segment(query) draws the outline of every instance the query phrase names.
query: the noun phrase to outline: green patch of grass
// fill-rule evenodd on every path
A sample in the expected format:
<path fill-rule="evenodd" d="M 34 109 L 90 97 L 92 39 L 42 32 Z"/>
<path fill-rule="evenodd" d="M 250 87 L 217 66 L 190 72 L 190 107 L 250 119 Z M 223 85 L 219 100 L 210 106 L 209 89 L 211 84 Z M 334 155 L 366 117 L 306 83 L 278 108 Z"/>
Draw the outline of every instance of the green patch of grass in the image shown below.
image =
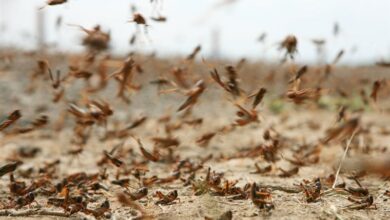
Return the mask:
<path fill-rule="evenodd" d="M 268 106 L 269 110 L 273 113 L 275 114 L 279 114 L 283 112 L 285 108 L 285 101 L 281 99 L 274 99 L 272 100 L 271 100 Z"/>

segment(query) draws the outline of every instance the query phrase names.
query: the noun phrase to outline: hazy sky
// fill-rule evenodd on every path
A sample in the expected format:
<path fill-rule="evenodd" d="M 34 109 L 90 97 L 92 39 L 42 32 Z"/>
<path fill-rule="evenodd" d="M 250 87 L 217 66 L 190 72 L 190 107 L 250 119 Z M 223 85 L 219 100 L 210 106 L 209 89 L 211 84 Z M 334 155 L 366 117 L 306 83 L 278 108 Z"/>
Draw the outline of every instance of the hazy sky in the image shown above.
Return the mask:
<path fill-rule="evenodd" d="M 390 9 L 390 0 L 377 0 L 373 1 L 363 0 L 236 0 L 229 4 L 218 6 L 223 0 L 162 0 L 162 14 L 168 18 L 167 23 L 157 23 L 149 20 L 148 38 L 144 37 L 136 46 L 137 50 L 151 51 L 156 50 L 158 55 L 173 54 L 187 54 L 199 43 L 203 46 L 202 55 L 209 56 L 212 50 L 212 31 L 220 33 L 219 43 L 220 53 L 226 57 L 237 58 L 246 57 L 255 58 L 278 58 L 282 56 L 281 52 L 277 50 L 277 43 L 290 33 L 296 35 L 299 41 L 297 61 L 316 61 L 316 49 L 310 41 L 314 38 L 323 38 L 327 40 L 327 59 L 331 60 L 340 49 L 345 49 L 346 53 L 343 62 L 372 62 L 382 58 L 390 58 L 390 18 L 387 14 Z M 124 53 L 131 51 L 135 47 L 129 45 L 129 39 L 136 29 L 134 23 L 126 23 L 131 17 L 130 4 L 136 5 L 139 12 L 148 18 L 152 14 L 153 8 L 149 0 L 68 0 L 67 4 L 43 8 L 46 17 L 47 43 L 57 43 L 61 50 L 67 50 L 78 51 L 83 49 L 79 42 L 83 34 L 76 28 L 65 24 L 78 24 L 91 29 L 96 24 L 100 24 L 103 30 L 111 31 L 112 40 L 111 44 L 113 52 Z M 4 45 L 16 45 L 27 48 L 33 48 L 36 44 L 36 20 L 37 8 L 44 5 L 45 0 L 0 0 L 0 22 L 1 26 L 0 43 Z M 333 23 L 339 22 L 341 28 L 340 35 L 336 38 L 332 35 Z M 55 29 L 55 23 L 58 16 L 63 16 L 63 24 L 59 31 Z M 255 40 L 264 32 L 268 34 L 264 45 Z"/>

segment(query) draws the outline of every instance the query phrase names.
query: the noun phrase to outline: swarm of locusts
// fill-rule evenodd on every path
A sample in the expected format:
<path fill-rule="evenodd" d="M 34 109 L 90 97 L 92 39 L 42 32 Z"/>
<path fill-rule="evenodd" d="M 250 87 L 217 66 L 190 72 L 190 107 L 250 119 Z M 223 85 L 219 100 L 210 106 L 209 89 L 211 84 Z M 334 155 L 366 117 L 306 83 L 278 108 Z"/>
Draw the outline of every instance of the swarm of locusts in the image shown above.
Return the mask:
<path fill-rule="evenodd" d="M 13 95 L 30 101 L 31 108 L 24 108 L 20 101 L 3 106 L 0 127 L 2 148 L 13 145 L 12 151 L 3 151 L 0 167 L 1 189 L 0 216 L 46 216 L 105 219 L 119 217 L 137 219 L 179 219 L 184 218 L 211 219 L 227 219 L 262 216 L 272 217 L 293 204 L 297 209 L 324 206 L 325 218 L 342 219 L 343 213 L 361 210 L 378 211 L 390 195 L 389 188 L 377 188 L 364 178 L 376 178 L 382 186 L 381 178 L 389 179 L 390 160 L 379 156 L 387 152 L 386 146 L 378 146 L 374 140 L 376 136 L 390 134 L 389 126 L 371 124 L 362 118 L 367 114 L 378 114 L 385 118 L 388 113 L 384 98 L 390 94 L 389 80 L 384 77 L 361 78 L 351 86 L 338 73 L 338 65 L 343 56 L 349 55 L 342 49 L 332 61 L 317 65 L 296 63 L 300 40 L 292 34 L 279 41 L 280 62 L 259 75 L 251 73 L 250 65 L 245 58 L 236 63 L 201 58 L 202 46 L 198 45 L 181 60 L 160 61 L 153 55 L 143 55 L 133 52 L 123 58 L 113 57 L 109 51 L 111 40 L 110 33 L 98 25 L 90 29 L 77 25 L 71 25 L 79 28 L 84 37 L 80 43 L 86 48 L 83 54 L 65 56 L 60 62 L 47 54 L 24 54 L 31 62 L 22 94 Z M 130 38 L 130 45 L 136 44 L 142 27 L 147 28 L 169 20 L 160 11 L 162 1 L 149 1 L 154 9 L 150 18 L 132 7 L 131 20 L 127 24 L 136 28 L 136 32 Z M 6 71 L 16 69 L 16 55 L 1 53 L 1 78 L 9 77 Z M 297 124 L 286 123 L 299 117 L 299 112 L 322 111 L 331 112 L 332 118 L 313 117 Z M 66 4 L 66 0 L 56 1 L 52 0 L 39 10 L 50 10 L 51 6 Z M 211 213 L 204 204 L 208 198 L 215 207 L 228 207 Z M 376 63 L 377 68 L 385 71 L 390 64 L 383 60 Z M 322 48 L 327 42 L 323 39 L 313 39 L 313 44 Z M 330 151 L 337 152 L 330 161 L 325 158 Z M 135 113 L 141 103 L 145 103 L 142 113 Z M 35 103 L 37 93 L 41 94 L 39 104 Z M 263 43 L 267 35 L 263 33 L 260 38 Z M 303 127 L 308 130 L 309 136 L 301 131 Z M 284 105 L 291 109 L 280 112 Z"/>

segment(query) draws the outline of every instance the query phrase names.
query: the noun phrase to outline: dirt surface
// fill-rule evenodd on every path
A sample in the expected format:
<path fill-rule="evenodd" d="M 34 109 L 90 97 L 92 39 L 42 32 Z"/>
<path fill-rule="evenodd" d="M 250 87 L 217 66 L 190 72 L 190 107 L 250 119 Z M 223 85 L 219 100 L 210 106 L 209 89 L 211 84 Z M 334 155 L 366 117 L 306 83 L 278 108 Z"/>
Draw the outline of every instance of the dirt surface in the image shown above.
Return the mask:
<path fill-rule="evenodd" d="M 366 105 L 357 91 L 363 87 L 368 93 L 375 78 L 367 77 L 372 70 L 377 71 L 377 67 L 340 68 L 335 70 L 332 80 L 350 95 L 346 99 L 338 95 L 334 84 L 328 81 L 330 91 L 316 101 L 307 101 L 298 105 L 281 96 L 289 86 L 288 77 L 284 76 L 286 67 L 268 65 L 258 71 L 251 71 L 261 64 L 249 64 L 239 71 L 241 87 L 248 91 L 254 91 L 261 86 L 268 88 L 264 99 L 257 108 L 259 121 L 242 126 L 235 125 L 237 107 L 233 103 L 240 103 L 248 109 L 252 101 L 235 100 L 208 77 L 208 68 L 201 64 L 191 64 L 189 84 L 193 85 L 197 79 L 204 78 L 207 88 L 189 113 L 175 111 L 187 97 L 181 93 L 159 93 L 158 88 L 149 82 L 162 74 L 170 77 L 169 68 L 179 63 L 174 60 L 161 60 L 138 56 L 135 61 L 142 64 L 145 72 L 136 74 L 134 81 L 143 87 L 138 91 L 131 91 L 129 105 L 116 97 L 118 84 L 112 78 L 106 88 L 93 93 L 83 91 L 89 85 L 84 79 L 72 79 L 64 83 L 65 97 L 57 103 L 52 102 L 53 91 L 47 73 L 32 80 L 31 75 L 39 58 L 50 56 L 17 54 L 11 60 L 2 59 L 0 77 L 0 93 L 2 121 L 14 110 L 19 109 L 23 117 L 1 133 L 1 165 L 17 160 L 24 161 L 13 173 L 17 181 L 24 181 L 27 186 L 43 178 L 48 180 L 54 185 L 73 174 L 83 172 L 88 175 L 101 173 L 105 168 L 107 177 L 93 180 L 105 186 L 108 190 L 90 190 L 88 181 L 84 184 L 89 189 L 81 193 L 83 186 L 69 186 L 70 195 L 81 195 L 89 200 L 88 209 L 95 209 L 107 199 L 111 208 L 99 218 L 126 219 L 139 217 L 141 212 L 118 201 L 117 194 L 125 191 L 134 192 L 143 185 L 137 177 L 135 170 L 142 170 L 141 179 L 156 176 L 160 179 L 171 177 L 181 160 L 202 167 L 191 173 L 188 167 L 179 169 L 180 177 L 166 183 L 155 183 L 147 186 L 148 195 L 136 201 L 143 209 L 144 218 L 167 219 L 217 219 L 227 211 L 232 211 L 234 219 L 390 219 L 390 213 L 388 197 L 389 182 L 381 176 L 369 174 L 358 178 L 362 188 L 366 188 L 374 200 L 372 204 L 357 210 L 350 207 L 355 204 L 347 199 L 353 195 L 343 189 L 329 190 L 333 183 L 329 177 L 335 174 L 349 135 L 323 143 L 328 134 L 327 129 L 339 126 L 355 116 L 359 116 L 359 131 L 353 139 L 346 160 L 363 156 L 377 157 L 386 154 L 389 141 L 390 121 L 388 105 L 384 99 L 387 94 L 387 88 L 382 89 L 376 104 L 371 101 Z M 80 144 L 75 136 L 76 118 L 67 111 L 71 102 L 84 108 L 88 100 L 101 99 L 109 103 L 114 112 L 107 120 L 107 126 L 97 123 L 84 129 L 90 129 L 90 135 L 85 144 Z M 25 210 L 45 209 L 68 214 L 63 208 L 48 204 L 48 197 L 63 198 L 63 193 L 58 190 L 47 196 L 40 187 L 36 189 L 36 201 L 17 210 L 13 209 L 17 196 L 10 193 L 10 174 L 0 178 L 0 200 L 3 211 L 21 212 Z M 264 208 L 257 207 L 250 196 L 243 199 L 235 199 L 236 193 L 218 194 L 211 183 L 206 183 L 208 168 L 212 177 L 220 180 L 222 189 L 226 181 L 237 181 L 236 186 L 243 189 L 246 184 L 256 183 L 259 190 L 272 196 L 266 199 L 268 206 Z M 49 62 L 53 71 L 58 69 L 65 75 L 72 60 L 60 55 L 51 56 Z M 15 133 L 13 129 L 27 127 L 41 114 L 47 115 L 50 122 L 27 133 Z M 108 162 L 99 166 L 98 161 L 105 157 L 103 151 L 111 151 L 118 143 L 121 147 L 112 154 L 125 163 L 119 168 Z M 146 116 L 146 121 L 122 136 L 107 136 L 107 132 L 124 128 L 142 116 Z M 320 195 L 309 203 L 302 186 L 312 189 L 315 178 L 320 178 L 321 184 Z M 303 166 L 290 162 L 298 151 L 308 152 L 312 149 L 318 149 L 313 155 L 318 161 L 305 158 Z M 178 198 L 167 204 L 155 204 L 159 199 L 155 196 L 156 190 L 166 194 L 177 189 Z M 146 159 L 141 152 L 138 144 L 132 136 L 139 138 L 147 152 L 158 151 L 160 156 L 157 163 Z M 354 169 L 341 172 L 338 184 L 345 183 L 345 187 L 359 187 L 351 177 Z M 152 140 L 156 137 L 167 137 L 178 140 L 177 146 L 165 148 L 158 145 Z M 20 155 L 20 147 L 40 149 L 35 156 L 28 158 Z M 208 132 L 216 132 L 207 145 L 202 146 L 195 141 Z M 81 211 L 68 216 L 73 219 L 94 219 L 93 215 Z M 340 102 L 348 106 L 345 118 L 336 122 Z M 66 217 L 36 215 L 19 217 L 25 219 L 61 219 Z M 46 164 L 58 160 L 51 174 L 40 171 Z M 302 84 L 309 85 L 313 82 L 310 77 L 316 79 L 315 70 L 310 70 Z M 129 185 L 123 188 L 111 182 L 117 179 L 129 178 Z M 278 142 L 276 152 L 272 153 L 272 161 L 267 156 L 266 148 L 272 145 Z M 122 58 L 106 70 L 110 74 L 122 65 Z M 280 169 L 288 171 L 297 167 L 298 172 L 284 178 Z M 265 81 L 269 70 L 273 70 L 278 80 Z M 268 172 L 256 173 L 255 163 L 261 168 L 271 166 Z M 364 72 L 351 81 L 345 80 L 354 72 Z M 72 155 L 69 150 L 83 149 L 78 155 Z M 199 124 L 189 123 L 197 119 L 203 119 Z M 381 69 L 377 73 L 382 76 L 387 72 Z M 270 132 L 270 139 L 264 136 L 265 131 Z M 89 84 L 97 84 L 92 76 Z M 31 175 L 24 174 L 28 169 L 32 169 Z M 357 201 L 368 196 L 356 196 Z M 48 189 L 50 183 L 41 188 Z M 360 83 L 368 78 L 368 83 Z M 188 180 L 193 173 L 193 180 Z M 16 217 L 0 217 L 6 219 Z"/>

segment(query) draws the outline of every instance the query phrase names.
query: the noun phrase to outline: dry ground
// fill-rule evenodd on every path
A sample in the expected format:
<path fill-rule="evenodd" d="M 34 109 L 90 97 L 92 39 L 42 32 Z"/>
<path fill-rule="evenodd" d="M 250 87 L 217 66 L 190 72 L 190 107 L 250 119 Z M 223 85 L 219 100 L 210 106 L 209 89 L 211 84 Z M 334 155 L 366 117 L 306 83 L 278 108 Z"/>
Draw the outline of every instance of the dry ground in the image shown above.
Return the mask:
<path fill-rule="evenodd" d="M 174 151 L 174 155 L 197 162 L 209 155 L 213 155 L 196 174 L 195 180 L 204 179 L 209 166 L 213 171 L 224 173 L 223 180 L 237 180 L 240 187 L 255 182 L 261 186 L 268 186 L 275 209 L 268 211 L 259 209 L 249 200 L 233 200 L 228 196 L 218 196 L 208 193 L 196 196 L 191 186 L 183 186 L 181 179 L 167 184 L 157 184 L 149 187 L 149 195 L 139 201 L 148 213 L 158 219 L 203 219 L 207 217 L 216 218 L 228 210 L 233 211 L 233 219 L 390 219 L 390 202 L 384 192 L 389 189 L 389 182 L 381 177 L 369 175 L 361 179 L 362 184 L 373 195 L 375 207 L 359 210 L 351 210 L 345 207 L 350 204 L 347 193 L 334 193 L 323 195 L 317 202 L 307 203 L 303 192 L 289 193 L 277 190 L 277 186 L 289 187 L 299 189 L 298 185 L 305 179 L 312 180 L 318 177 L 325 178 L 334 173 L 343 151 L 344 142 L 336 142 L 323 146 L 318 163 L 300 167 L 298 174 L 285 178 L 279 177 L 279 167 L 288 170 L 294 166 L 282 158 L 291 156 L 291 151 L 301 145 L 315 143 L 326 136 L 326 129 L 334 126 L 337 110 L 335 104 L 339 98 L 334 96 L 324 97 L 321 101 L 325 107 L 321 108 L 311 102 L 298 106 L 277 97 L 283 93 L 283 82 L 268 84 L 262 82 L 265 74 L 247 76 L 243 68 L 241 85 L 248 84 L 248 90 L 263 85 L 269 89 L 265 102 L 260 105 L 260 122 L 237 128 L 227 133 L 218 133 L 211 141 L 207 147 L 200 147 L 195 141 L 200 135 L 233 123 L 235 118 L 235 108 L 221 89 L 210 82 L 206 91 L 201 97 L 189 119 L 203 117 L 203 124 L 196 126 L 184 125 L 172 134 L 181 142 Z M 21 146 L 37 146 L 42 150 L 33 158 L 23 158 L 24 164 L 17 170 L 24 170 L 31 167 L 37 169 L 45 163 L 59 159 L 61 162 L 57 169 L 58 178 L 52 181 L 56 183 L 66 176 L 77 172 L 96 173 L 101 169 L 96 163 L 102 156 L 103 150 L 109 150 L 116 144 L 124 142 L 124 149 L 133 149 L 133 154 L 121 159 L 127 163 L 143 160 L 135 141 L 129 138 L 100 141 L 105 129 L 98 126 L 93 127 L 93 134 L 80 155 L 71 157 L 67 152 L 76 147 L 72 143 L 74 118 L 68 117 L 62 130 L 57 132 L 53 127 L 60 113 L 66 110 L 67 102 L 56 104 L 50 102 L 51 96 L 50 85 L 38 82 L 34 93 L 27 93 L 26 89 L 29 85 L 29 73 L 35 66 L 36 57 L 21 56 L 10 63 L 3 62 L 0 80 L 0 111 L 3 117 L 15 109 L 20 109 L 23 115 L 19 124 L 27 123 L 41 113 L 49 116 L 51 122 L 46 127 L 30 133 L 18 135 L 2 135 L 0 162 L 5 165 L 7 159 L 12 158 Z M 114 108 L 114 115 L 108 120 L 108 129 L 112 129 L 115 122 L 123 126 L 141 115 L 148 116 L 147 121 L 131 132 L 143 141 L 144 147 L 151 151 L 153 146 L 152 137 L 165 136 L 164 125 L 157 120 L 165 115 L 172 115 L 171 124 L 178 123 L 182 120 L 181 114 L 174 112 L 185 97 L 180 94 L 167 94 L 157 95 L 156 87 L 147 83 L 160 72 L 166 72 L 172 61 L 154 61 L 150 64 L 144 64 L 146 71 L 137 80 L 144 88 L 131 96 L 132 102 L 128 105 L 115 98 L 116 85 L 113 81 L 105 91 L 91 96 L 106 99 Z M 366 134 L 358 135 L 353 143 L 348 158 L 356 157 L 364 154 L 364 148 L 371 147 L 370 156 L 381 155 L 375 148 L 387 148 L 390 138 L 387 133 L 390 129 L 390 120 L 385 101 L 381 101 L 380 110 L 361 104 L 359 97 L 351 95 L 351 99 L 358 100 L 350 103 L 353 108 L 364 108 L 361 118 L 361 126 L 369 130 Z M 264 131 L 271 127 L 278 132 L 283 143 L 283 148 L 278 153 L 279 160 L 274 163 L 269 163 L 260 156 L 252 158 L 222 159 L 254 147 L 265 142 L 263 135 Z M 134 211 L 118 203 L 115 195 L 124 189 L 109 182 L 115 178 L 116 167 L 107 164 L 109 179 L 101 181 L 109 190 L 93 196 L 97 204 L 102 201 L 102 196 L 106 196 L 110 202 L 113 219 L 127 219 L 135 216 Z M 371 72 L 376 70 L 381 78 L 385 72 L 374 67 L 346 68 L 340 68 L 335 81 L 342 85 L 352 83 L 345 80 L 354 72 L 362 72 L 359 79 L 365 78 Z M 146 176 L 167 177 L 172 171 L 175 165 L 161 162 L 147 164 L 149 171 Z M 174 189 L 178 190 L 178 200 L 168 205 L 155 205 L 156 198 L 151 195 L 157 190 L 167 192 Z M 4 204 L 9 203 L 9 175 L 0 178 L 0 201 Z M 67 94 L 67 99 L 77 101 L 79 97 L 79 89 L 84 86 L 83 82 L 78 82 Z M 266 174 L 253 174 L 255 162 L 262 167 L 272 164 L 273 170 Z M 67 63 L 53 57 L 50 64 L 65 72 Z M 345 181 L 348 186 L 357 186 L 352 180 L 345 178 L 350 174 L 342 173 L 339 182 Z M 138 187 L 138 181 L 130 175 L 130 191 Z M 47 197 L 39 195 L 37 201 L 40 206 L 46 207 Z M 70 217 L 74 219 L 94 218 L 78 212 Z M 353 86 L 343 87 L 348 91 L 358 90 Z M 14 176 L 19 180 L 31 181 L 21 178 L 16 171 Z M 246 78 L 255 79 L 254 86 Z M 61 219 L 61 217 L 43 217 L 48 219 Z M 246 70 L 255 69 L 255 63 Z M 267 66 L 261 69 L 279 69 Z M 61 209 L 50 207 L 54 210 L 61 211 Z M 39 206 L 32 203 L 32 208 Z M 43 218 L 37 216 L 30 219 Z M 370 82 L 364 88 L 369 88 Z M 194 73 L 198 67 L 194 67 Z M 383 94 L 379 100 L 383 100 Z"/>

